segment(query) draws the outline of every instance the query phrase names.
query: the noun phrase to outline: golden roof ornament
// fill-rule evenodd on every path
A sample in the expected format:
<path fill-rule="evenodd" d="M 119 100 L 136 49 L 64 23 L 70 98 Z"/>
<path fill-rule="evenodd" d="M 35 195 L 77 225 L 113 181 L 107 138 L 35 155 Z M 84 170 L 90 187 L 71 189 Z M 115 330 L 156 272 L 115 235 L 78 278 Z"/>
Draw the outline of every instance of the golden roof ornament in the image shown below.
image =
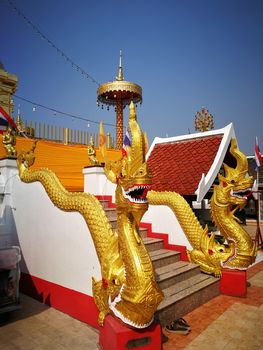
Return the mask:
<path fill-rule="evenodd" d="M 20 113 L 20 108 L 18 108 L 18 112 L 16 120 L 16 124 L 17 126 L 18 132 L 22 132 L 24 131 L 23 128 L 23 124 Z"/>
<path fill-rule="evenodd" d="M 202 107 L 200 112 L 198 111 L 195 115 L 195 130 L 198 131 L 202 132 L 207 131 L 214 129 L 214 122 L 213 117 L 206 108 Z"/>
<path fill-rule="evenodd" d="M 138 85 L 132 82 L 125 81 L 123 76 L 122 61 L 122 52 L 120 49 L 120 57 L 118 70 L 118 74 L 115 81 L 108 82 L 103 84 L 98 87 L 97 94 L 97 103 L 102 109 L 105 104 L 108 111 L 110 106 L 114 106 L 116 111 L 116 135 L 117 149 L 121 149 L 123 142 L 123 109 L 132 102 L 136 104 L 137 103 L 142 103 L 142 88 Z"/>
<path fill-rule="evenodd" d="M 3 109 L 8 113 L 8 115 L 12 116 L 13 109 L 14 105 L 13 100 L 13 95 L 15 92 L 17 88 L 18 82 L 18 78 L 17 76 L 6 71 L 3 65 L 4 64 L 0 64 L 0 104 Z"/>

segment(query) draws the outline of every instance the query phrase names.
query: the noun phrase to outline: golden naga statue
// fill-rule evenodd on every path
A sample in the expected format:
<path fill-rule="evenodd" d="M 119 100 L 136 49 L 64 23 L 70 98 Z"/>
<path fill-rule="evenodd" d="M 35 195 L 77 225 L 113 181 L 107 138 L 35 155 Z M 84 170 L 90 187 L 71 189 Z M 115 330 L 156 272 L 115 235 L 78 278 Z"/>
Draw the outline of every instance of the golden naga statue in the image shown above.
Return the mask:
<path fill-rule="evenodd" d="M 248 196 L 251 192 L 252 182 L 252 177 L 246 177 L 248 166 L 247 160 L 245 155 L 237 149 L 236 140 L 232 138 L 230 152 L 236 160 L 237 164 L 236 168 L 231 168 L 224 163 L 225 177 L 219 174 L 219 185 L 214 185 L 214 193 L 211 199 L 211 214 L 216 226 L 227 241 L 227 245 L 216 242 L 214 234 L 209 235 L 207 227 L 203 229 L 191 208 L 184 198 L 177 193 L 173 192 L 160 192 L 150 191 L 147 196 L 149 204 L 158 205 L 166 205 L 170 207 L 175 214 L 184 232 L 193 248 L 193 250 L 188 252 L 188 256 L 190 261 L 199 265 L 203 272 L 217 276 L 221 276 L 223 268 L 245 269 L 254 262 L 256 255 L 256 248 L 252 240 L 248 234 L 239 224 L 239 219 L 234 216 L 235 210 L 244 208 Z"/>
<path fill-rule="evenodd" d="M 234 215 L 237 210 L 242 210 L 245 206 L 248 198 L 251 194 L 251 190 L 253 182 L 253 176 L 247 176 L 248 168 L 248 162 L 246 157 L 242 152 L 237 149 L 237 144 L 235 139 L 232 139 L 231 143 L 230 152 L 236 161 L 236 167 L 232 168 L 225 164 L 224 163 L 225 176 L 218 174 L 219 185 L 214 185 L 214 191 L 211 200 L 211 215 L 216 226 L 229 244 L 235 247 L 234 255 L 231 255 L 228 260 L 223 262 L 222 266 L 226 268 L 239 269 L 245 269 L 255 261 L 257 248 L 250 236 L 243 228 L 240 224 L 242 222 Z"/>
<path fill-rule="evenodd" d="M 66 190 L 53 172 L 47 169 L 30 170 L 28 166 L 33 163 L 29 158 L 34 158 L 33 152 L 21 153 L 18 158 L 19 173 L 21 180 L 28 183 L 36 181 L 40 181 L 43 185 L 52 202 L 59 208 L 65 211 L 78 211 L 84 218 L 91 234 L 101 267 L 102 280 L 96 281 L 93 277 L 93 293 L 95 302 L 100 312 L 99 317 L 99 324 L 103 325 L 104 318 L 108 313 L 112 313 L 126 324 L 136 328 L 144 328 L 151 324 L 156 309 L 163 298 L 163 294 L 156 283 L 155 274 L 151 260 L 138 232 L 140 220 L 148 207 L 146 195 L 151 186 L 151 181 L 145 159 L 143 136 L 137 122 L 133 103 L 131 103 L 130 110 L 129 125 L 132 137 L 132 145 L 127 151 L 127 156 L 116 162 L 106 163 L 105 171 L 109 179 L 117 184 L 116 193 L 117 223 L 118 231 L 113 231 L 110 223 L 99 201 L 94 195 L 87 193 L 71 193 Z"/>
<path fill-rule="evenodd" d="M 16 158 L 17 154 L 15 147 L 16 143 L 16 139 L 12 128 L 9 124 L 6 130 L 3 134 L 3 137 L 2 142 L 6 150 L 7 158 L 12 158 L 10 159 Z"/>

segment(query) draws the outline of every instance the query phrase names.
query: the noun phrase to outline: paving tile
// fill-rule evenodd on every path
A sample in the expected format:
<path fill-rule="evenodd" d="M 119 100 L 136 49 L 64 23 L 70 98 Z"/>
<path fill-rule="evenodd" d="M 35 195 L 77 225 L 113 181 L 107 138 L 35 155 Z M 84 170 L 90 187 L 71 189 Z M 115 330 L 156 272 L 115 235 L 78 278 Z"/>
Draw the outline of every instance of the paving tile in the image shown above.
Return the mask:
<path fill-rule="evenodd" d="M 9 339 L 14 339 L 18 338 L 22 336 L 22 334 L 19 330 L 12 328 L 14 327 L 9 327 L 8 329 L 4 327 L 0 327 L 0 344 L 5 343 L 9 343 L 7 342 L 11 340 Z"/>
<path fill-rule="evenodd" d="M 10 343 L 10 340 L 9 343 L 6 343 L 2 342 L 2 339 L 1 341 L 1 350 L 19 350 L 19 348 L 13 344 Z"/>
<path fill-rule="evenodd" d="M 184 316 L 185 320 L 191 325 L 192 331 L 187 335 L 180 335 L 164 332 L 170 340 L 163 344 L 163 350 L 181 350 L 185 349 L 192 350 L 236 350 L 257 350 L 262 349 L 263 339 L 263 261 L 247 270 L 251 285 L 248 289 L 247 298 L 239 298 L 222 295 L 215 298 Z M 21 295 L 22 309 L 12 313 L 10 322 L 0 328 L 0 350 L 7 350 L 83 350 L 96 350 L 98 341 L 98 331 L 79 321 L 52 308 L 42 304 L 26 296 Z M 224 337 L 219 336 L 224 333 Z"/>
<path fill-rule="evenodd" d="M 249 282 L 254 285 L 256 286 L 263 287 L 263 271 L 258 272 L 255 276 L 254 276 L 249 279 Z"/>
<path fill-rule="evenodd" d="M 185 349 L 202 349 L 206 348 L 206 342 L 210 339 L 210 347 L 213 342 L 213 349 L 244 349 L 248 350 L 253 348 L 260 349 L 259 346 L 263 332 L 263 312 L 256 307 L 239 303 L 235 303 L 216 320 L 209 325 L 206 330 L 192 341 Z M 223 341 L 219 336 L 218 329 L 223 334 L 228 334 Z M 241 318 L 244 322 L 240 322 Z"/>
<path fill-rule="evenodd" d="M 247 298 L 239 298 L 221 295 L 211 300 L 207 303 L 195 310 L 191 312 L 184 317 L 191 326 L 192 330 L 190 334 L 185 337 L 174 334 L 169 334 L 169 341 L 163 345 L 163 350 L 199 349 L 197 350 L 211 349 L 211 344 L 213 344 L 213 349 L 258 349 L 262 349 L 263 339 L 263 288 L 257 285 L 253 285 L 254 281 L 263 281 L 263 275 L 259 272 L 263 271 L 263 263 L 262 262 L 248 269 L 255 273 L 250 273 L 252 286 L 248 288 L 248 293 Z M 224 335 L 223 340 L 218 335 L 218 330 Z M 260 265 L 258 269 L 254 267 Z"/>

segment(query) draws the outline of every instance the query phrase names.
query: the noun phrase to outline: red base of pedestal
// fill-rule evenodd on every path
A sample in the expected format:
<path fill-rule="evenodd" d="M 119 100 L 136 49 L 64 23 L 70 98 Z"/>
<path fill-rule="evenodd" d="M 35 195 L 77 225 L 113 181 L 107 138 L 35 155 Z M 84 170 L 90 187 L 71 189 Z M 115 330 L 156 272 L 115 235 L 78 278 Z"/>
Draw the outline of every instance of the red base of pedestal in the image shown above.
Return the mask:
<path fill-rule="evenodd" d="M 111 316 L 107 316 L 104 322 L 104 326 L 100 329 L 99 342 L 99 346 L 101 350 L 125 350 L 129 349 L 152 350 L 161 350 L 161 330 L 160 325 L 155 323 L 145 329 L 141 330 L 136 330 L 126 327 L 120 323 Z"/>
<path fill-rule="evenodd" d="M 246 271 L 223 269 L 222 274 L 222 276 L 220 282 L 220 292 L 227 295 L 239 297 L 246 297 L 247 293 L 247 284 Z"/>

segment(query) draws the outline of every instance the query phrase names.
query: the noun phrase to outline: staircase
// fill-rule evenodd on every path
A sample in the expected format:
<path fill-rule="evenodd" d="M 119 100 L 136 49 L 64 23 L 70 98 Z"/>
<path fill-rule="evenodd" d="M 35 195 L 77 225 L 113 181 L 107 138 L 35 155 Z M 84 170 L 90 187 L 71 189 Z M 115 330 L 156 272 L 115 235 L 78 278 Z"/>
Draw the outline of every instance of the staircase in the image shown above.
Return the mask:
<path fill-rule="evenodd" d="M 220 280 L 212 276 L 201 273 L 198 265 L 183 261 L 180 261 L 180 253 L 173 250 L 164 249 L 164 240 L 157 238 L 153 238 L 147 237 L 147 228 L 140 228 L 140 234 L 148 251 L 155 269 L 157 281 L 166 298 L 159 304 L 156 315 L 163 327 L 172 321 L 183 316 L 198 307 L 205 303 L 219 294 L 219 284 Z M 117 228 L 117 218 L 115 208 L 108 208 L 108 200 L 100 200 L 109 219 L 112 224 L 113 228 Z"/>

